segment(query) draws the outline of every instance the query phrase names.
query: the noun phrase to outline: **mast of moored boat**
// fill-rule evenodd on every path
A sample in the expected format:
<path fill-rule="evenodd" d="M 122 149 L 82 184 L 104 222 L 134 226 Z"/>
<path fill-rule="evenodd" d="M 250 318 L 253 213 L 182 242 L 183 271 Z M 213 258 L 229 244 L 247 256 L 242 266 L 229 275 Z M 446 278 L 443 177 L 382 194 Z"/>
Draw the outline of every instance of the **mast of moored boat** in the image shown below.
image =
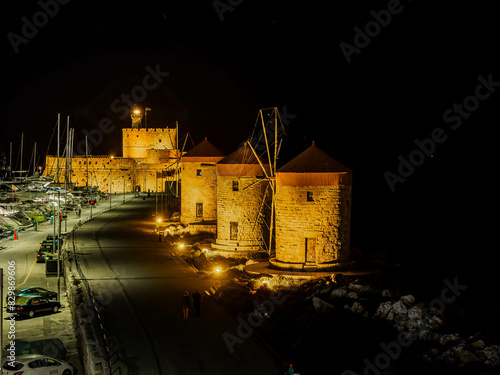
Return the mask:
<path fill-rule="evenodd" d="M 24 133 L 22 133 L 21 142 L 21 147 L 20 164 L 20 172 L 19 170 L 20 175 L 20 179 L 22 182 L 22 178 L 23 162 L 23 143 Z"/>
<path fill-rule="evenodd" d="M 36 171 L 36 148 L 37 142 L 35 142 L 34 145 L 33 156 L 34 154 L 33 159 L 33 175 L 35 175 Z"/>
<path fill-rule="evenodd" d="M 9 169 L 10 179 L 12 179 L 12 142 L 10 142 L 10 156 Z"/>

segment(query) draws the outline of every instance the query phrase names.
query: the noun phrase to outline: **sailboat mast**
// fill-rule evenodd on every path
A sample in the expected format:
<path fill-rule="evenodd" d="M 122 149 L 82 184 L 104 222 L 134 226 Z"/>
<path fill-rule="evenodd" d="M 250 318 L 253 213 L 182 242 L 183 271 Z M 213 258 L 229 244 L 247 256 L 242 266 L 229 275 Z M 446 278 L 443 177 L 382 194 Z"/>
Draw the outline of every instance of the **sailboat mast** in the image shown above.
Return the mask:
<path fill-rule="evenodd" d="M 65 171 L 65 190 L 66 188 L 67 190 L 69 181 L 68 178 L 69 172 L 68 174 L 69 158 L 70 154 L 69 147 L 70 131 L 69 130 L 69 116 L 67 116 L 66 133 L 66 147 L 65 145 L 66 150 L 66 154 Z"/>
<path fill-rule="evenodd" d="M 23 143 L 24 133 L 22 133 L 21 142 L 21 150 L 20 167 L 20 173 L 19 171 L 21 179 L 22 180 L 23 161 Z"/>
<path fill-rule="evenodd" d="M 36 172 L 36 148 L 37 142 L 34 143 L 33 160 L 33 176 Z"/>
<path fill-rule="evenodd" d="M 74 134 L 74 128 L 72 128 L 71 131 L 71 139 L 70 148 L 71 152 L 70 165 L 70 184 L 72 181 L 72 171 L 73 173 L 72 164 L 73 154 Z"/>
<path fill-rule="evenodd" d="M 88 171 L 89 167 L 88 160 L 88 143 L 87 136 L 85 136 L 86 154 L 86 185 L 88 189 Z"/>
<path fill-rule="evenodd" d="M 58 114 L 57 131 L 57 173 L 57 184 L 59 184 L 59 156 L 60 138 L 59 140 L 60 134 L 60 113 Z"/>
<path fill-rule="evenodd" d="M 10 175 L 11 180 L 12 178 L 12 142 L 10 142 L 10 160 L 9 165 Z"/>

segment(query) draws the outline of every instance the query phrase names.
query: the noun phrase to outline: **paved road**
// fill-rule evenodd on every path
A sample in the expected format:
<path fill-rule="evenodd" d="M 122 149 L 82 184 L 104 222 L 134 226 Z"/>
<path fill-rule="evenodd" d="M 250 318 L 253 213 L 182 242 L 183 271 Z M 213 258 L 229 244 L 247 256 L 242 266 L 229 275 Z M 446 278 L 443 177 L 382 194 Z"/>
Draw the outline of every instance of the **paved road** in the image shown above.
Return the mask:
<path fill-rule="evenodd" d="M 76 254 L 84 274 L 94 291 L 98 292 L 102 313 L 120 353 L 120 361 L 129 374 L 159 375 L 230 374 L 279 374 L 277 368 L 251 337 L 236 346 L 232 354 L 222 338 L 225 332 L 236 333 L 236 322 L 216 301 L 203 301 L 201 319 L 196 319 L 192 316 L 187 320 L 183 320 L 181 302 L 183 291 L 206 290 L 213 284 L 213 280 L 199 278 L 191 268 L 172 254 L 168 244 L 160 241 L 151 232 L 153 225 L 154 200 L 133 199 L 116 209 L 101 215 L 76 231 Z"/>

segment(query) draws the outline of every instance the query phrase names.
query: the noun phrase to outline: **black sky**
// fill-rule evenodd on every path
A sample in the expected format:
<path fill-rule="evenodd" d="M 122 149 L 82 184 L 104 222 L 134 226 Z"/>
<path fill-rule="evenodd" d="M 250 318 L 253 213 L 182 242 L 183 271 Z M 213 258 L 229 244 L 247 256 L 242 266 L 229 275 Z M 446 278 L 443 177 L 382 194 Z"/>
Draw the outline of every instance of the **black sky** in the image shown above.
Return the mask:
<path fill-rule="evenodd" d="M 374 19 L 372 11 L 379 12 L 395 2 L 347 2 L 233 1 L 233 10 L 225 12 L 221 21 L 212 1 L 155 2 L 71 1 L 60 8 L 16 54 L 6 35 L 11 31 L 22 36 L 23 16 L 31 21 L 41 5 L 33 1 L 12 6 L 1 15 L 2 96 L 0 118 L 2 132 L 0 146 L 8 155 L 9 141 L 14 143 L 14 162 L 17 158 L 21 132 L 25 134 L 25 160 L 29 158 L 35 140 L 45 154 L 59 111 L 64 119 L 69 115 L 78 141 L 83 139 L 82 131 L 97 128 L 100 120 L 108 117 L 117 128 L 92 150 L 94 154 L 121 153 L 121 128 L 131 125 L 111 109 L 112 102 L 141 83 L 149 65 L 169 74 L 158 88 L 148 92 L 143 104 L 151 108 L 150 126 L 165 126 L 179 121 L 181 134 L 189 131 L 196 143 L 206 137 L 226 153 L 232 152 L 251 132 L 259 109 L 275 106 L 291 115 L 280 161 L 286 162 L 315 141 L 318 146 L 354 171 L 353 219 L 353 245 L 370 252 L 383 251 L 420 260 L 427 268 L 436 263 L 444 270 L 441 276 L 450 275 L 471 267 L 476 271 L 495 255 L 490 240 L 494 223 L 484 215 L 493 210 L 492 188 L 495 132 L 499 119 L 497 110 L 500 93 L 494 92 L 454 130 L 443 119 L 444 112 L 474 93 L 480 76 L 500 82 L 498 50 L 499 32 L 497 13 L 491 4 L 445 2 L 401 1 L 389 23 L 348 63 L 339 46 L 343 42 L 354 45 L 355 27 L 363 28 Z M 406 158 L 416 147 L 414 140 L 429 138 L 435 128 L 442 128 L 448 138 L 403 182 L 396 184 L 393 193 L 383 174 L 388 171 L 397 173 L 399 154 Z"/>

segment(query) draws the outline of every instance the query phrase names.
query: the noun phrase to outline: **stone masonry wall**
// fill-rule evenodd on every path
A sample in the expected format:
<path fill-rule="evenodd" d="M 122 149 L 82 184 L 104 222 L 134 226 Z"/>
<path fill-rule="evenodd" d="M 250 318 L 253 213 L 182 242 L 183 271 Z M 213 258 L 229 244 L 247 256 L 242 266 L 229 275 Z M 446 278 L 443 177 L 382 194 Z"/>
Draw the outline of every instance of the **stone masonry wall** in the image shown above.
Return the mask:
<path fill-rule="evenodd" d="M 161 150 L 174 149 L 176 148 L 176 129 L 164 128 L 151 128 L 147 129 L 143 128 L 139 129 L 124 128 L 122 131 L 122 142 L 123 158 L 146 158 L 149 149 Z"/>
<path fill-rule="evenodd" d="M 204 221 L 217 220 L 217 184 L 216 167 L 215 163 L 187 162 L 182 162 L 182 184 L 181 207 L 181 223 L 191 223 Z M 196 207 L 198 202 L 203 204 L 203 216 L 197 217 Z M 199 169 L 201 171 L 201 175 L 196 174 Z"/>
<path fill-rule="evenodd" d="M 344 262 L 348 260 L 350 245 L 351 197 L 351 187 L 327 186 L 277 186 L 276 203 L 276 259 L 283 262 L 298 263 L 305 263 L 306 251 L 306 238 L 315 239 L 316 263 L 335 262 Z M 312 192 L 313 201 L 307 201 L 307 192 Z"/>
<path fill-rule="evenodd" d="M 262 200 L 267 183 L 265 181 L 254 184 L 258 179 L 253 177 L 217 176 L 217 244 L 232 246 L 259 246 L 261 243 L 261 239 L 265 233 L 261 219 L 255 226 L 255 222 L 258 217 L 261 209 Z M 238 222 L 238 236 L 237 240 L 230 240 L 230 230 L 231 222 Z M 238 191 L 233 191 L 233 181 L 238 181 L 239 184 Z"/>
<path fill-rule="evenodd" d="M 94 186 L 98 186 L 101 192 L 112 192 L 122 193 L 125 185 L 125 192 L 130 192 L 134 191 L 134 186 L 138 186 L 141 191 L 156 191 L 158 182 L 158 191 L 161 191 L 162 181 L 156 178 L 156 173 L 166 169 L 171 163 L 136 163 L 134 159 L 128 158 L 112 158 L 108 156 L 89 156 L 88 161 L 88 184 Z M 87 161 L 86 157 L 74 157 L 72 163 L 72 168 L 71 181 L 78 186 L 86 186 L 87 182 Z M 57 170 L 56 156 L 46 156 L 46 166 L 43 174 L 54 176 Z M 65 159 L 60 158 L 59 165 L 60 176 L 59 181 L 64 182 L 65 170 Z M 125 169 L 125 177 L 122 169 Z M 164 184 L 167 179 L 163 179 Z M 111 179 L 111 189 L 110 186 L 110 177 Z M 168 180 L 172 180 L 171 176 Z"/>

